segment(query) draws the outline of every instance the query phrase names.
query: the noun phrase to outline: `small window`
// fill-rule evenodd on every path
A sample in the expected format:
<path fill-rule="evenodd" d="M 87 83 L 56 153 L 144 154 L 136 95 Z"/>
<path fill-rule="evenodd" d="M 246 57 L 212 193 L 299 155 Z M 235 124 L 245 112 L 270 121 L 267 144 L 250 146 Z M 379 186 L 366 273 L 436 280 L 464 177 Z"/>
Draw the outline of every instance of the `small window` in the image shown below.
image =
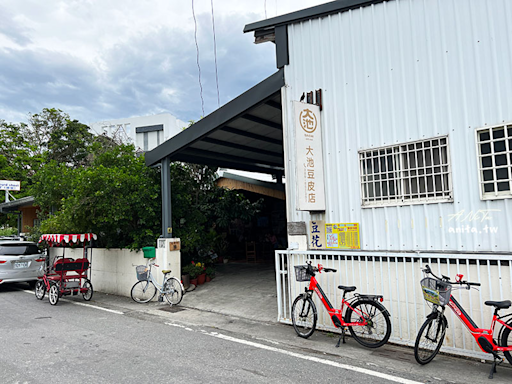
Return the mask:
<path fill-rule="evenodd" d="M 477 142 L 480 190 L 482 199 L 487 199 L 508 198 L 512 197 L 511 189 L 512 173 L 512 125 L 501 125 L 476 130 Z"/>
<path fill-rule="evenodd" d="M 453 201 L 452 191 L 451 172 L 449 158 L 448 137 L 440 137 L 374 149 L 359 151 L 361 183 L 362 206 L 374 206 L 442 202 Z"/>

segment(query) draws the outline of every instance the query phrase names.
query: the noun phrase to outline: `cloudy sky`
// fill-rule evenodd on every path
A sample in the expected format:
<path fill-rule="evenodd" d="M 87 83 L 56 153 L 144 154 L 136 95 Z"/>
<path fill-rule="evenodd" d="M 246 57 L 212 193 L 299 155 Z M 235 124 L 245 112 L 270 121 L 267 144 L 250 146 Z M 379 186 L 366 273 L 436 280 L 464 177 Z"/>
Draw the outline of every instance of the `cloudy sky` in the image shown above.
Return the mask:
<path fill-rule="evenodd" d="M 104 120 L 169 112 L 184 121 L 197 120 L 203 115 L 198 76 L 193 5 L 197 22 L 197 35 L 205 116 L 218 108 L 212 18 L 212 1 L 214 13 L 220 105 L 224 104 L 276 71 L 274 45 L 270 43 L 254 45 L 253 33 L 243 34 L 243 28 L 247 24 L 320 4 L 328 0 L 100 0 L 2 0 L 0 4 L 0 118 L 8 122 L 26 121 L 28 113 L 36 113 L 47 107 L 61 108 L 73 118 L 87 124 Z"/>

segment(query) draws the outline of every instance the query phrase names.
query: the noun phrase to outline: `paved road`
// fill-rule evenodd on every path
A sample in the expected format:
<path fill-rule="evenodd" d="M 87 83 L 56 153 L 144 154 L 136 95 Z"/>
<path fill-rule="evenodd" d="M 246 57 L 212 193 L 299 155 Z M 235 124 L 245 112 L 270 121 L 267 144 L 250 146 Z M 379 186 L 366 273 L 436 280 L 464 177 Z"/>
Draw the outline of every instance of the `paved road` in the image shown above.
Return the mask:
<path fill-rule="evenodd" d="M 0 291 L 1 323 L 0 339 L 3 349 L 0 371 L 0 383 L 48 383 L 54 381 L 62 383 L 153 383 L 198 381 L 203 382 L 228 383 L 240 382 L 253 383 L 287 383 L 334 382 L 367 383 L 370 377 L 372 383 L 388 383 L 386 374 L 370 371 L 366 374 L 362 368 L 351 367 L 347 370 L 336 358 L 308 354 L 279 347 L 263 341 L 254 342 L 243 337 L 200 327 L 189 327 L 169 322 L 166 317 L 156 316 L 140 311 L 108 311 L 85 305 L 76 298 L 52 306 L 46 301 L 37 301 L 31 293 L 13 288 Z"/>
<path fill-rule="evenodd" d="M 188 309 L 178 312 L 161 311 L 169 306 L 156 303 L 141 306 L 126 298 L 97 294 L 89 304 L 78 297 L 59 301 L 58 306 L 51 306 L 47 300 L 39 301 L 21 284 L 14 286 L 0 286 L 0 383 L 110 383 L 165 383 L 197 381 L 211 383 L 333 383 L 445 383 L 449 382 L 472 383 L 487 382 L 488 366 L 447 357 L 437 360 L 425 368 L 411 362 L 411 354 L 399 347 L 389 346 L 370 351 L 351 342 L 338 349 L 333 348 L 336 338 L 317 331 L 308 341 L 294 337 L 293 329 L 287 326 L 247 321 L 237 318 Z M 492 383 L 511 383 L 512 370 L 499 367 L 499 374 Z"/>

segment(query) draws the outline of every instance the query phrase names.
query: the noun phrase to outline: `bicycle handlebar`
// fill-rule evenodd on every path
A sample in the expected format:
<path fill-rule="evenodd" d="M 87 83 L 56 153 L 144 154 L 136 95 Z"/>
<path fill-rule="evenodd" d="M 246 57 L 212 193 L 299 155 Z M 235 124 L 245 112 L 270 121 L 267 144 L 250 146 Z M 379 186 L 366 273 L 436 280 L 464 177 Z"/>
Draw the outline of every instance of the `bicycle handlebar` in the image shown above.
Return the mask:
<path fill-rule="evenodd" d="M 312 261 L 307 261 L 306 263 L 308 270 L 308 271 L 312 276 L 313 274 L 313 273 L 317 272 L 321 273 L 322 271 L 329 272 L 337 272 L 337 270 L 336 269 L 323 267 L 323 265 L 322 264 L 318 264 L 316 267 L 312 265 Z"/>
<path fill-rule="evenodd" d="M 422 269 L 424 273 L 429 274 L 430 274 L 437 279 L 445 282 L 451 284 L 466 285 L 469 290 L 470 286 L 481 286 L 481 284 L 479 283 L 469 282 L 461 280 L 457 281 L 450 281 L 449 278 L 441 274 L 442 278 L 440 278 L 432 272 L 432 271 L 429 266 L 430 265 L 426 265 L 425 268 Z M 462 278 L 463 275 L 457 275 Z"/>

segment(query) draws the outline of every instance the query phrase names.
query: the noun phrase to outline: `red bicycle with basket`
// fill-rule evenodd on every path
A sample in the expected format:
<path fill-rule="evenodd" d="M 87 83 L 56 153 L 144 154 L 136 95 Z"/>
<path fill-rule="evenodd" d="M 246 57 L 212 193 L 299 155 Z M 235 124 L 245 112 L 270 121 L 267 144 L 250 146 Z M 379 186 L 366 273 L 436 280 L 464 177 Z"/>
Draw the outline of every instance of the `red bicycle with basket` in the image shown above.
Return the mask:
<path fill-rule="evenodd" d="M 498 365 L 504 360 L 497 354 L 501 351 L 512 365 L 512 313 L 500 316 L 498 310 L 511 308 L 512 304 L 511 300 L 497 301 L 485 301 L 484 305 L 495 307 L 490 329 L 479 328 L 457 300 L 451 294 L 453 286 L 469 289 L 480 286 L 480 283 L 463 281 L 463 274 L 458 274 L 455 281 L 450 281 L 449 277 L 443 275 L 439 277 L 434 274 L 427 264 L 423 270 L 426 276 L 421 282 L 424 299 L 432 305 L 432 310 L 418 332 L 414 349 L 415 358 L 417 362 L 423 365 L 432 361 L 442 346 L 448 325 L 447 319 L 444 314 L 445 306 L 448 306 L 466 327 L 474 338 L 481 350 L 492 355 L 494 360 L 488 377 L 492 379 Z M 496 323 L 501 325 L 500 331 L 495 337 Z"/>
<path fill-rule="evenodd" d="M 93 295 L 93 288 L 89 277 L 90 265 L 87 243 L 97 239 L 97 235 L 90 233 L 83 234 L 43 234 L 38 242 L 46 242 L 49 247 L 56 246 L 62 246 L 83 243 L 83 258 L 74 259 L 65 257 L 65 246 L 62 256 L 56 256 L 52 263 L 49 252 L 47 252 L 46 259 L 46 270 L 44 274 L 36 284 L 35 289 L 35 295 L 37 299 L 42 300 L 47 292 L 49 301 L 51 305 L 56 305 L 62 296 L 82 294 L 84 300 L 89 301 Z"/>
<path fill-rule="evenodd" d="M 357 287 L 339 285 L 338 289 L 343 291 L 340 309 L 334 308 L 316 279 L 316 273 L 329 272 L 337 272 L 332 268 L 325 268 L 319 263 L 317 267 L 313 267 L 310 260 L 305 265 L 295 266 L 296 280 L 300 282 L 309 282 L 309 287 L 294 300 L 291 313 L 293 325 L 298 336 L 305 338 L 310 337 L 316 329 L 317 317 L 317 310 L 312 298 L 313 291 L 317 294 L 328 313 L 335 327 L 341 328 L 341 335 L 335 347 L 339 347 L 341 340 L 345 343 L 345 333 L 346 327 L 354 339 L 363 346 L 370 348 L 376 348 L 385 344 L 389 339 L 391 332 L 391 323 L 389 314 L 386 308 L 381 304 L 383 297 L 379 295 L 372 295 L 355 293 L 352 298 L 346 299 L 346 294 L 355 291 Z"/>

